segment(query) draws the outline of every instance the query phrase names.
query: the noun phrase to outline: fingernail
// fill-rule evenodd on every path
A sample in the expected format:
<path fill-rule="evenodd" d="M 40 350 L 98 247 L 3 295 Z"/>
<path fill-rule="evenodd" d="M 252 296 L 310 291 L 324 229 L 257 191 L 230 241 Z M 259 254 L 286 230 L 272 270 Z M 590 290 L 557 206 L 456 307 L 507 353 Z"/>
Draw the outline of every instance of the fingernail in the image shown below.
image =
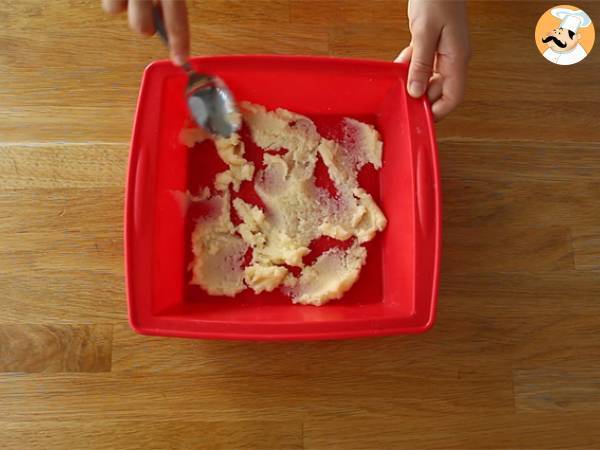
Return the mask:
<path fill-rule="evenodd" d="M 400 63 L 405 62 L 407 51 L 408 53 L 408 49 L 404 49 L 397 57 L 395 60 L 395 62 L 399 62 Z"/>
<path fill-rule="evenodd" d="M 419 97 L 423 95 L 425 91 L 425 84 L 419 81 L 412 81 L 409 83 L 408 90 L 409 94 L 414 97 Z"/>

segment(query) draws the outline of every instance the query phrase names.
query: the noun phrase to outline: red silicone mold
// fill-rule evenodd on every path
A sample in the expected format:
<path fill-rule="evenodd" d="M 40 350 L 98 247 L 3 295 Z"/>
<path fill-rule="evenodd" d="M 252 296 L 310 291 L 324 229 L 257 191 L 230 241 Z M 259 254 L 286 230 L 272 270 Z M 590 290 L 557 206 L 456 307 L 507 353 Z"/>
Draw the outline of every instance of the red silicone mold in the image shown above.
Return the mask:
<path fill-rule="evenodd" d="M 360 182 L 377 200 L 388 218 L 388 228 L 368 245 L 369 257 L 359 280 L 343 298 L 320 307 L 294 305 L 280 292 L 256 295 L 248 289 L 234 298 L 211 297 L 198 287 L 189 285 L 190 237 L 194 214 L 193 208 L 184 215 L 175 191 L 197 191 L 200 186 L 211 184 L 215 172 L 224 168 L 208 142 L 190 150 L 180 143 L 178 134 L 189 118 L 182 94 L 186 80 L 184 72 L 167 61 L 154 62 L 144 72 L 135 119 L 128 172 L 125 214 L 125 250 L 127 294 L 131 327 L 142 334 L 200 338 L 271 340 L 335 339 L 424 332 L 433 325 L 436 310 L 441 237 L 440 188 L 436 144 L 430 108 L 426 99 L 412 99 L 405 93 L 407 66 L 388 62 L 301 56 L 224 56 L 195 58 L 191 62 L 198 71 L 216 74 L 223 78 L 239 101 L 252 101 L 270 109 L 280 107 L 309 116 L 323 133 L 343 117 L 352 117 L 374 124 L 384 139 L 384 164 L 380 172 L 365 168 L 360 175 Z M 252 144 L 248 143 L 248 157 L 253 158 Z"/>

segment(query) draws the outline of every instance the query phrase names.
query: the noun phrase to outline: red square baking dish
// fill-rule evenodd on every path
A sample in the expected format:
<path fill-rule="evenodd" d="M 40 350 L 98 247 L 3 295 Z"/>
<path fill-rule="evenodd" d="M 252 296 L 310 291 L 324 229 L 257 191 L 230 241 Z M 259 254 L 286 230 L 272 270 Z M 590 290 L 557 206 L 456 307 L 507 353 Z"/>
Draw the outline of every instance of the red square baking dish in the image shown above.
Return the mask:
<path fill-rule="evenodd" d="M 190 232 L 194 220 L 181 209 L 181 198 L 176 192 L 195 191 L 215 173 L 219 162 L 212 148 L 189 149 L 180 142 L 179 134 L 189 119 L 183 96 L 186 79 L 184 72 L 167 61 L 155 62 L 148 66 L 143 75 L 135 119 L 128 171 L 125 212 L 125 244 L 126 282 L 130 325 L 141 334 L 197 338 L 255 340 L 298 340 L 337 339 L 425 332 L 434 324 L 437 299 L 441 230 L 439 173 L 433 123 L 428 100 L 410 98 L 405 91 L 407 66 L 388 62 L 305 56 L 248 56 L 197 57 L 191 61 L 196 70 L 218 75 L 228 84 L 238 101 L 248 101 L 263 105 L 268 109 L 283 108 L 308 116 L 319 126 L 344 117 L 351 117 L 373 124 L 380 131 L 384 144 L 382 170 L 360 173 L 361 183 L 378 202 L 388 218 L 388 227 L 368 244 L 368 258 L 358 281 L 344 297 L 320 307 L 295 305 L 280 292 L 256 295 L 248 288 L 234 298 L 212 297 L 196 286 L 191 286 L 188 268 L 191 256 Z"/>

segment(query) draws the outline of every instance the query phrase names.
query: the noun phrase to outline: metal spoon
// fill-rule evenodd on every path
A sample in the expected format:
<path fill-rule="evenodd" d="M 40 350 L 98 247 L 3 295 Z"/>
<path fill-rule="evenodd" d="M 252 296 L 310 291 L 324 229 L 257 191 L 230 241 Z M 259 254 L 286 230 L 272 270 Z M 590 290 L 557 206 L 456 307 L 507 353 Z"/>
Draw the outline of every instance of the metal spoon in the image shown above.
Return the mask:
<path fill-rule="evenodd" d="M 182 67 L 188 75 L 188 82 L 185 93 L 189 109 L 197 124 L 202 128 L 212 134 L 227 138 L 240 129 L 240 117 L 235 100 L 231 92 L 224 82 L 217 76 L 196 72 L 187 61 Z M 153 11 L 154 25 L 159 36 L 168 47 L 169 43 L 160 8 L 156 5 Z"/>

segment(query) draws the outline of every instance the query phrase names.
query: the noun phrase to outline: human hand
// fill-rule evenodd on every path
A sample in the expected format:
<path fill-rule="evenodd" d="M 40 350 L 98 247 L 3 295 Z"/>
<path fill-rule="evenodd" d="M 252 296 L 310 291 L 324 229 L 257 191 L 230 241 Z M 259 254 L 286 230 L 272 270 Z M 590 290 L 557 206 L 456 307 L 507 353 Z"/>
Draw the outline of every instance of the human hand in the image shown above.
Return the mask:
<path fill-rule="evenodd" d="M 471 53 L 469 39 L 466 0 L 409 0 L 408 9 L 409 25 L 412 37 L 411 42 L 400 54 L 395 61 L 410 63 L 407 84 L 407 90 L 412 97 L 419 97 L 427 92 L 432 105 L 432 110 L 435 120 L 440 120 L 457 107 L 464 98 L 468 64 Z"/>
<path fill-rule="evenodd" d="M 183 65 L 187 60 L 189 56 L 190 38 L 186 2 L 185 0 L 161 0 L 160 3 L 162 10 L 166 29 L 169 40 L 170 52 L 170 56 L 173 62 L 178 65 Z M 147 35 L 153 35 L 155 31 L 153 16 L 153 9 L 155 2 L 151 0 L 102 0 L 103 9 L 110 14 L 116 14 L 127 11 L 130 28 L 137 32 Z"/>

